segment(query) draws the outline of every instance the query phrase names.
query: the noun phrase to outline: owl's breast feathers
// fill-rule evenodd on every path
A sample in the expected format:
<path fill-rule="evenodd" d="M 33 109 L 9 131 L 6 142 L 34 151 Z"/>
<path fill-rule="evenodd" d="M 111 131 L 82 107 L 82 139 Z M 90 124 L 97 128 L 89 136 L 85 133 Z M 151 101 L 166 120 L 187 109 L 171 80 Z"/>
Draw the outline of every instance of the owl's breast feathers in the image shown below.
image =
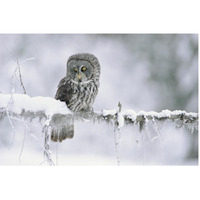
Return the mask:
<path fill-rule="evenodd" d="M 75 84 L 74 81 L 73 83 L 69 77 L 64 77 L 60 82 L 58 86 L 58 89 L 55 98 L 58 100 L 66 102 L 67 107 L 72 111 L 75 112 L 83 110 L 90 110 L 97 94 L 98 92 L 98 83 L 96 84 L 94 80 L 91 80 L 90 82 L 83 84 Z"/>

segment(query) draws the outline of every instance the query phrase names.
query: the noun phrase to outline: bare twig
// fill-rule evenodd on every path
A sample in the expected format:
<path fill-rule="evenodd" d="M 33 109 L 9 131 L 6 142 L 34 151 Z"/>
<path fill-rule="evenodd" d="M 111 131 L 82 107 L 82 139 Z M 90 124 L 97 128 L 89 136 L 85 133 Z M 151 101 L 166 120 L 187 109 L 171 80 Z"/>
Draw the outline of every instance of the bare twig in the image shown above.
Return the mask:
<path fill-rule="evenodd" d="M 21 87 L 22 86 L 24 94 L 26 94 L 26 92 L 22 79 L 21 71 L 19 62 L 18 58 L 16 58 L 17 66 L 19 74 L 20 82 Z"/>

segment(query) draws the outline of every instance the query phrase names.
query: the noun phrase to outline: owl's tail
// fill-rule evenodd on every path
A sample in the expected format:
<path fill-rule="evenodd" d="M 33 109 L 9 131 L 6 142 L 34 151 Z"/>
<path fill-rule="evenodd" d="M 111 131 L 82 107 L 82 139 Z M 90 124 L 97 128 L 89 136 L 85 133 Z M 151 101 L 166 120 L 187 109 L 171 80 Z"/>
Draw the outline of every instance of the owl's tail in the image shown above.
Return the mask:
<path fill-rule="evenodd" d="M 71 115 L 64 115 L 60 114 L 52 117 L 51 123 L 50 123 L 52 131 L 51 132 L 51 140 L 55 142 L 61 142 L 66 139 L 69 138 L 73 138 L 74 134 L 74 117 Z"/>

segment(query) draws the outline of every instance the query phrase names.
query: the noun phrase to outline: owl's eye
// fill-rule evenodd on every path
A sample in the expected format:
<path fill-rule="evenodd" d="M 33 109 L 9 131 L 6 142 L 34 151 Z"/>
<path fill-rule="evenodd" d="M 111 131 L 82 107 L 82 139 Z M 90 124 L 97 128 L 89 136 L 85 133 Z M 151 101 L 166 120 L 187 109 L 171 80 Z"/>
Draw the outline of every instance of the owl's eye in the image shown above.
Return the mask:
<path fill-rule="evenodd" d="M 74 71 L 77 72 L 78 71 L 77 67 L 74 67 Z"/>
<path fill-rule="evenodd" d="M 87 69 L 84 65 L 81 69 L 82 71 L 86 71 Z"/>

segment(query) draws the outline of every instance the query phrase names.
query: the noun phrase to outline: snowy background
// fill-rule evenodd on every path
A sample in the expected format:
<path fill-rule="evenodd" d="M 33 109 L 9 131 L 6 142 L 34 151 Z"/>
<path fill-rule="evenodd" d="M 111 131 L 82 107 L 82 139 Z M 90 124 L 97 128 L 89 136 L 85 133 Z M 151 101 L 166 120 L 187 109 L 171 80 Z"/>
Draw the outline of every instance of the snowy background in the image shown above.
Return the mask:
<path fill-rule="evenodd" d="M 22 78 L 27 94 L 31 96 L 39 96 L 54 97 L 60 79 L 64 77 L 66 72 L 66 62 L 69 56 L 75 53 L 87 52 L 92 53 L 98 58 L 101 65 L 101 72 L 99 93 L 94 104 L 94 110 L 111 109 L 117 109 L 117 105 L 120 100 L 123 109 L 132 109 L 136 111 L 142 110 L 159 112 L 164 109 L 175 110 L 184 110 L 188 112 L 198 112 L 198 35 L 164 35 L 155 34 L 136 35 L 126 34 L 122 35 L 114 34 L 103 35 L 99 34 L 74 35 L 66 34 L 29 34 L 9 35 L 0 35 L 0 93 L 10 93 L 14 89 L 16 93 L 24 93 L 17 76 L 12 77 L 16 68 L 16 58 L 20 62 Z M 196 165 L 198 161 L 198 137 L 197 133 L 192 134 L 183 128 L 178 129 L 168 121 L 161 125 L 161 136 L 152 141 L 144 137 L 144 133 L 140 133 L 137 126 L 123 127 L 120 133 L 120 142 L 116 153 L 113 127 L 103 124 L 77 121 L 75 125 L 75 137 L 58 144 L 51 143 L 52 157 L 56 165 L 117 165 L 117 155 L 120 159 L 120 165 Z M 27 129 L 23 122 L 13 120 L 14 130 L 11 126 L 8 119 L 4 118 L 0 123 L 0 165 L 38 165 L 43 164 L 43 138 L 41 123 L 36 119 L 31 122 L 27 121 Z M 150 132 L 152 139 L 155 135 L 153 128 Z M 35 134 L 37 140 L 30 135 Z"/>

